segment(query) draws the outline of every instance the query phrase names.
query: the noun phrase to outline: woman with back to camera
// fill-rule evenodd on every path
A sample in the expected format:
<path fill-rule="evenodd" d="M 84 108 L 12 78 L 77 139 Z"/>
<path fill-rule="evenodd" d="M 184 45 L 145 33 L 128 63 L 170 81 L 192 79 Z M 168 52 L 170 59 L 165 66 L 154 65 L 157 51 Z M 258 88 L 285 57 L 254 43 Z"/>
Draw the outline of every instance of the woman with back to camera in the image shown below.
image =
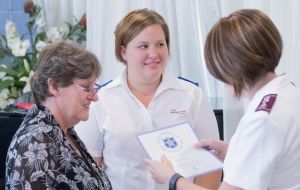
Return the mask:
<path fill-rule="evenodd" d="M 157 12 L 147 9 L 140 9 L 129 12 L 118 24 L 115 31 L 115 51 L 116 57 L 127 67 L 122 75 L 105 86 L 98 92 L 102 99 L 91 105 L 90 119 L 86 122 L 81 122 L 76 128 L 78 133 L 85 143 L 90 152 L 100 163 L 104 162 L 107 167 L 106 171 L 114 189 L 119 190 L 163 190 L 167 189 L 167 185 L 161 185 L 154 182 L 143 161 L 144 153 L 140 145 L 134 135 L 144 132 L 184 122 L 190 122 L 195 130 L 198 138 L 208 138 L 219 139 L 217 123 L 213 112 L 203 92 L 200 88 L 189 82 L 179 79 L 175 76 L 165 71 L 169 55 L 170 41 L 169 30 L 167 25 L 163 18 Z M 220 171 L 209 175 L 200 177 L 198 182 L 208 187 L 214 187 L 218 185 L 220 180 Z"/>
<path fill-rule="evenodd" d="M 282 48 L 282 40 L 279 32 L 271 20 L 263 12 L 253 9 L 243 9 L 233 13 L 217 22 L 208 34 L 205 45 L 205 57 L 207 68 L 212 75 L 224 83 L 233 93 L 236 98 L 245 98 L 250 100 L 247 110 L 240 122 L 235 133 L 230 141 L 229 146 L 222 141 L 210 140 L 204 140 L 195 146 L 212 149 L 220 159 L 224 159 L 224 178 L 219 190 L 229 190 L 248 189 L 253 190 L 276 189 L 280 190 L 293 189 L 300 189 L 300 141 L 299 137 L 300 131 L 300 120 L 297 102 L 300 102 L 300 90 L 290 82 L 286 74 L 278 75 L 274 72 L 281 58 Z M 163 157 L 162 163 L 146 159 L 145 161 L 150 167 L 153 177 L 160 183 L 167 183 L 169 179 L 171 190 L 195 190 L 206 189 L 192 183 L 176 174 L 168 160 Z"/>
<path fill-rule="evenodd" d="M 89 109 L 90 103 L 99 100 L 94 85 L 96 79 L 100 74 L 101 68 L 96 56 L 86 50 L 78 45 L 70 42 L 61 42 L 49 45 L 41 52 L 37 61 L 37 67 L 35 72 L 30 81 L 32 92 L 36 103 L 33 107 L 27 114 L 23 122 L 13 138 L 8 151 L 6 166 L 6 189 L 85 189 L 90 189 L 111 190 L 111 185 L 102 167 L 98 167 L 75 132 L 73 126 L 80 121 L 87 120 L 89 116 Z"/>

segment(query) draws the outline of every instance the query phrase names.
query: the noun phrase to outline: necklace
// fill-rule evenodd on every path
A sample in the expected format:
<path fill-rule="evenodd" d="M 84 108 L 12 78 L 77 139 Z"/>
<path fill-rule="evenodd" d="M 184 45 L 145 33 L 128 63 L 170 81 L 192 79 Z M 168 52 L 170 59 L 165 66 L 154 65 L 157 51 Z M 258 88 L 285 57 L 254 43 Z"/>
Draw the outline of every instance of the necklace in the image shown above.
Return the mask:
<path fill-rule="evenodd" d="M 68 131 L 65 136 L 67 141 L 70 145 L 73 150 L 81 157 L 82 157 L 82 155 L 79 149 L 74 140 L 72 136 L 68 134 Z"/>

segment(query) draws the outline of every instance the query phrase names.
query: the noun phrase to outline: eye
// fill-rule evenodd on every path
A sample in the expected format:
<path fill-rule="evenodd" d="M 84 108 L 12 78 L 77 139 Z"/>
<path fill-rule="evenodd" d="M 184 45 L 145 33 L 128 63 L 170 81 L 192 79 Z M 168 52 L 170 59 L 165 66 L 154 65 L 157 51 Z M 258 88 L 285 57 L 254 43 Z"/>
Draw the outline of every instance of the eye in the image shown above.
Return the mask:
<path fill-rule="evenodd" d="M 85 92 L 89 92 L 90 90 L 89 86 L 85 85 L 82 85 L 82 87 Z"/>
<path fill-rule="evenodd" d="M 80 85 L 85 92 L 89 92 L 94 90 L 93 89 L 96 87 L 93 85 Z"/>
<path fill-rule="evenodd" d="M 144 45 L 140 45 L 139 48 L 144 49 L 148 48 L 148 45 L 146 44 L 142 44 Z"/>
<path fill-rule="evenodd" d="M 159 43 L 158 42 L 157 47 L 164 47 L 165 45 L 165 43 Z"/>

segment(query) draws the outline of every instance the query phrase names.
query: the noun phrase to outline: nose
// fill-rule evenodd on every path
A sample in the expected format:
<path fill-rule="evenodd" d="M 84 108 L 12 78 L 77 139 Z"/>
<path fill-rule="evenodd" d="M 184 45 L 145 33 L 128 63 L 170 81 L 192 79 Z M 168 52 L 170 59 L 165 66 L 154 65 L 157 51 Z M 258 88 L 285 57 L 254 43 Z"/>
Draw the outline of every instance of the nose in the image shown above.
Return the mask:
<path fill-rule="evenodd" d="M 95 100 L 96 102 L 99 98 L 97 93 L 95 93 L 90 96 L 89 97 L 90 100 L 95 102 Z"/>
<path fill-rule="evenodd" d="M 153 48 L 149 48 L 148 55 L 148 57 L 153 59 L 158 57 L 158 52 L 159 50 L 155 47 L 151 47 Z"/>

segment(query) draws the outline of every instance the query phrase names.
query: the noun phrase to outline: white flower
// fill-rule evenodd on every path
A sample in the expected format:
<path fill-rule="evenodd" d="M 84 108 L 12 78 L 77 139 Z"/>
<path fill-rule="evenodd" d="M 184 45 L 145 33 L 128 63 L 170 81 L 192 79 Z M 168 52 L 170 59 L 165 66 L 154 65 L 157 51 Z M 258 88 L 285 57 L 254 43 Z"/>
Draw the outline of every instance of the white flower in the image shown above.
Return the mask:
<path fill-rule="evenodd" d="M 26 84 L 23 89 L 23 93 L 30 92 L 31 91 L 30 86 L 30 78 L 33 76 L 34 72 L 32 71 L 31 70 L 28 77 L 24 76 L 19 79 L 19 81 L 23 81 L 27 83 Z"/>
<path fill-rule="evenodd" d="M 11 49 L 12 49 L 15 43 L 17 43 L 21 41 L 21 39 L 19 38 L 7 38 L 7 44 L 10 50 Z"/>
<path fill-rule="evenodd" d="M 2 79 L 6 76 L 6 72 L 0 72 L 0 79 Z M 1 63 L 0 68 L 2 68 L 6 69 L 8 67 L 6 65 L 2 64 Z"/>
<path fill-rule="evenodd" d="M 9 90 L 7 88 L 3 89 L 0 93 L 0 97 L 5 98 L 3 99 L 7 99 L 9 94 Z"/>
<path fill-rule="evenodd" d="M 19 40 L 19 41 L 17 40 L 13 42 L 12 46 L 11 50 L 12 48 L 12 53 L 13 55 L 18 57 L 19 56 L 25 56 L 28 49 L 29 49 L 30 45 L 30 41 L 27 39 L 23 41 Z"/>
<path fill-rule="evenodd" d="M 3 88 L 1 92 L 0 93 L 0 109 L 3 109 L 9 105 L 14 103 L 15 100 L 13 99 L 8 99 L 9 93 L 10 93 L 8 89 L 6 87 L 4 90 Z"/>
<path fill-rule="evenodd" d="M 17 32 L 17 30 L 14 22 L 10 21 L 7 21 L 5 27 L 6 34 L 7 44 L 10 49 L 12 48 L 12 47 L 15 42 L 16 41 L 20 41 L 21 39 L 20 35 Z"/>
<path fill-rule="evenodd" d="M 1 45 L 0 49 L 1 53 L 0 60 L 0 110 L 11 104 L 23 94 L 30 91 L 30 79 L 33 75 L 36 62 L 42 49 L 49 44 L 63 40 L 70 40 L 80 42 L 85 40 L 84 36 L 85 28 L 84 31 L 79 23 L 72 25 L 68 23 L 64 24 L 59 27 L 53 27 L 49 29 L 46 24 L 44 15 L 42 14 L 41 7 L 35 4 L 34 9 L 26 10 L 24 11 L 29 14 L 29 18 L 30 24 L 26 26 L 29 32 L 24 35 L 20 35 L 17 30 L 16 24 L 12 21 L 7 21 L 5 25 L 5 35 L 1 35 Z M 1 63 L 7 61 L 8 59 L 10 63 L 6 65 L 1 65 Z M 29 35 L 29 37 L 25 36 Z"/>
<path fill-rule="evenodd" d="M 6 35 L 11 36 L 15 36 L 13 35 L 17 34 L 17 30 L 14 22 L 13 22 L 9 20 L 7 20 L 5 27 Z"/>
<path fill-rule="evenodd" d="M 48 39 L 49 39 L 50 42 L 57 42 L 62 40 L 64 35 L 63 29 L 60 27 L 51 27 L 47 32 L 46 34 Z"/>
<path fill-rule="evenodd" d="M 39 16 L 35 22 L 35 24 L 38 26 L 36 27 L 42 28 L 46 27 L 46 23 L 44 18 L 41 14 L 41 16 Z"/>
<path fill-rule="evenodd" d="M 48 45 L 46 42 L 42 41 L 38 41 L 35 46 L 36 50 L 39 52 L 47 45 Z"/>

